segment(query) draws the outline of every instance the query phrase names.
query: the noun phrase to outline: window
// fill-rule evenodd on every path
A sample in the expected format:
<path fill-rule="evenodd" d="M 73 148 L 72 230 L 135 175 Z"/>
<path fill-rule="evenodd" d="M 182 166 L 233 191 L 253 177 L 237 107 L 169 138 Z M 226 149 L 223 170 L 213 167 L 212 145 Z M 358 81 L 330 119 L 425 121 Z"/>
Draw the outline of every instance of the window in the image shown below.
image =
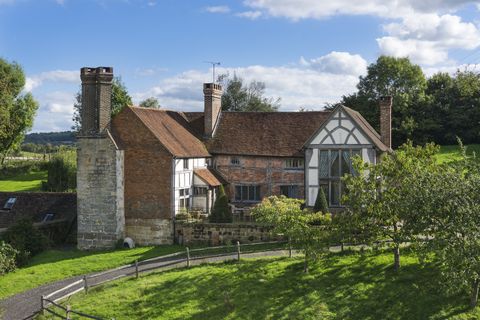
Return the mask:
<path fill-rule="evenodd" d="M 298 189 L 299 189 L 297 185 L 288 185 L 284 186 L 280 186 L 280 194 L 290 198 L 299 198 L 299 194 Z"/>
<path fill-rule="evenodd" d="M 184 198 L 186 199 L 180 199 L 179 206 L 181 208 L 183 208 L 188 209 L 189 207 L 189 198 Z"/>
<path fill-rule="evenodd" d="M 181 189 L 179 190 L 181 198 L 183 196 L 188 196 L 189 194 L 189 190 L 188 188 L 186 189 Z"/>
<path fill-rule="evenodd" d="M 184 159 L 183 162 L 183 166 L 184 170 L 189 170 L 189 161 L 188 159 Z"/>
<path fill-rule="evenodd" d="M 179 208 L 184 208 L 188 209 L 190 204 L 189 197 L 190 193 L 190 189 L 186 188 L 184 189 L 180 189 L 179 192 L 179 202 L 178 204 Z"/>
<path fill-rule="evenodd" d="M 234 166 L 239 166 L 240 164 L 240 159 L 237 157 L 231 157 L 230 160 L 230 164 Z"/>
<path fill-rule="evenodd" d="M 44 217 L 44 220 L 43 218 L 42 222 L 46 222 L 51 221 L 54 219 L 55 215 L 56 214 L 51 213 L 47 213 Z"/>
<path fill-rule="evenodd" d="M 361 149 L 342 149 L 340 150 L 320 150 L 319 157 L 319 185 L 323 188 L 329 204 L 331 206 L 341 206 L 341 198 L 344 193 L 345 188 L 340 178 L 347 174 L 355 174 L 352 165 L 352 159 L 356 156 L 361 154 Z"/>
<path fill-rule="evenodd" d="M 235 200 L 238 201 L 260 201 L 260 186 L 251 185 L 249 186 L 235 186 Z"/>
<path fill-rule="evenodd" d="M 10 198 L 9 198 L 5 204 L 3 208 L 4 209 L 8 210 L 12 209 L 16 201 L 16 198 L 14 197 Z"/>
<path fill-rule="evenodd" d="M 285 160 L 285 168 L 290 169 L 303 169 L 304 165 L 304 161 L 303 159 L 299 159 L 291 158 L 293 159 L 289 159 Z"/>
<path fill-rule="evenodd" d="M 207 194 L 207 189 L 208 191 L 207 187 L 194 187 L 194 195 L 197 196 L 203 196 Z"/>

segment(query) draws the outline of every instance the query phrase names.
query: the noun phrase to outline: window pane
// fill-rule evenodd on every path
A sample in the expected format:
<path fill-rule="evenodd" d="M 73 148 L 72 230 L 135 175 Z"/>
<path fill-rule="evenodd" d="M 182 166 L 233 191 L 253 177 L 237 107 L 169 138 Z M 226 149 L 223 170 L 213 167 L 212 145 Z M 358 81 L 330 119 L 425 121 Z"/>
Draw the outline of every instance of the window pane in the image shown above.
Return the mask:
<path fill-rule="evenodd" d="M 325 151 L 320 151 L 320 152 L 319 169 L 320 167 L 319 174 L 322 179 L 323 178 L 328 177 L 329 162 L 328 155 L 328 151 L 324 150 Z"/>
<path fill-rule="evenodd" d="M 280 189 L 280 194 L 285 196 L 287 197 L 289 196 L 288 191 L 288 186 L 281 186 Z"/>
<path fill-rule="evenodd" d="M 241 186 L 235 186 L 235 200 L 240 201 L 241 199 Z"/>
<path fill-rule="evenodd" d="M 248 199 L 251 200 L 255 200 L 255 187 L 253 186 L 249 186 L 249 194 Z"/>
<path fill-rule="evenodd" d="M 342 150 L 341 153 L 342 157 L 341 158 L 341 176 L 345 176 L 343 175 L 348 174 L 352 171 L 350 169 L 351 165 L 350 150 Z"/>
<path fill-rule="evenodd" d="M 334 205 L 339 205 L 340 203 L 340 181 L 336 180 L 332 180 L 334 181 L 331 181 L 331 204 Z"/>
<path fill-rule="evenodd" d="M 340 166 L 339 151 L 335 150 L 336 151 L 331 151 L 330 168 L 330 176 L 334 177 L 338 177 L 340 173 Z"/>
<path fill-rule="evenodd" d="M 248 186 L 242 186 L 242 200 L 248 200 Z"/>
<path fill-rule="evenodd" d="M 322 188 L 324 192 L 325 197 L 327 201 L 327 203 L 330 203 L 329 198 L 330 200 L 329 193 L 329 182 L 327 181 L 321 181 L 320 184 L 320 188 Z"/>
<path fill-rule="evenodd" d="M 255 189 L 256 193 L 255 191 L 255 196 L 256 196 L 254 200 L 255 200 L 259 201 L 260 199 L 260 186 L 256 186 Z"/>

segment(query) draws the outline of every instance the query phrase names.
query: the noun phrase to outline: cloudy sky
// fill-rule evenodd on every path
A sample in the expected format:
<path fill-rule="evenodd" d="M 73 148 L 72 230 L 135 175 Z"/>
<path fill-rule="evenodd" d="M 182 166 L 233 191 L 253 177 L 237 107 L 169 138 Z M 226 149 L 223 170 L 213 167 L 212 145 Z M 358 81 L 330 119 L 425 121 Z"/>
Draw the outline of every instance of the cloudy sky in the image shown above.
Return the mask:
<path fill-rule="evenodd" d="M 475 69 L 480 61 L 480 1 L 455 0 L 219 0 L 0 0 L 0 57 L 21 63 L 28 78 L 25 90 L 32 92 L 41 105 L 32 131 L 56 131 L 70 129 L 74 97 L 79 88 L 79 69 L 83 66 L 112 66 L 116 75 L 121 76 L 136 103 L 154 95 L 165 108 L 189 111 L 202 109 L 202 83 L 212 81 L 211 67 L 206 61 L 221 61 L 220 72 L 239 75 L 248 81 L 253 79 L 266 82 L 268 96 L 281 97 L 281 110 L 297 110 L 301 107 L 320 111 L 327 102 L 337 102 L 343 95 L 353 92 L 359 76 L 365 74 L 367 65 L 383 54 L 409 58 L 423 67 L 428 76 L 440 70 L 451 72 L 459 68 Z"/>

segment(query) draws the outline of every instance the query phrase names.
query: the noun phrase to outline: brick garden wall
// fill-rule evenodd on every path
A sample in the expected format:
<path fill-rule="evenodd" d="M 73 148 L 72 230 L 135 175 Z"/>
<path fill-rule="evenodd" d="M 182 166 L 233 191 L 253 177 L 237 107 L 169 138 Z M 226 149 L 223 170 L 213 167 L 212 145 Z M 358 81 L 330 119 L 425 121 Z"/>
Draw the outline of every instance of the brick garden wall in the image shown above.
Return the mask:
<path fill-rule="evenodd" d="M 237 240 L 241 243 L 251 243 L 281 240 L 280 237 L 272 235 L 271 232 L 272 227 L 258 224 L 251 224 L 207 223 L 201 223 L 181 222 L 177 221 L 175 224 L 175 239 L 177 243 L 185 245 L 200 244 L 212 246 L 234 244 Z"/>

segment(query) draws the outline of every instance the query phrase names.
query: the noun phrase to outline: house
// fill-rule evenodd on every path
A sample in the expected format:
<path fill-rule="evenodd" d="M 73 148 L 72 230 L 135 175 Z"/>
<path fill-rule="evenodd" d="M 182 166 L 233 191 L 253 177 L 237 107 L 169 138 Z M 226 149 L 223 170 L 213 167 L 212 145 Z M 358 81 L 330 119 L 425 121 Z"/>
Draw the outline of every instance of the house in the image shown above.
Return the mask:
<path fill-rule="evenodd" d="M 214 83 L 204 83 L 204 111 L 188 112 L 126 107 L 111 120 L 111 94 L 112 68 L 81 68 L 82 90 L 82 129 L 78 136 L 77 202 L 78 206 L 78 247 L 84 249 L 112 247 L 118 240 L 126 236 L 133 238 L 138 244 L 172 244 L 175 225 L 175 216 L 185 210 L 210 212 L 220 185 L 224 185 L 233 210 L 238 211 L 257 203 L 265 196 L 283 194 L 290 197 L 305 198 L 307 206 L 313 206 L 319 189 L 324 188 L 331 208 L 340 208 L 342 191 L 341 176 L 351 171 L 351 158 L 360 154 L 364 161 L 375 163 L 383 152 L 391 148 L 391 97 L 380 100 L 381 118 L 381 134 L 377 133 L 358 112 L 343 106 L 332 111 L 310 112 L 221 112 L 222 86 Z"/>

